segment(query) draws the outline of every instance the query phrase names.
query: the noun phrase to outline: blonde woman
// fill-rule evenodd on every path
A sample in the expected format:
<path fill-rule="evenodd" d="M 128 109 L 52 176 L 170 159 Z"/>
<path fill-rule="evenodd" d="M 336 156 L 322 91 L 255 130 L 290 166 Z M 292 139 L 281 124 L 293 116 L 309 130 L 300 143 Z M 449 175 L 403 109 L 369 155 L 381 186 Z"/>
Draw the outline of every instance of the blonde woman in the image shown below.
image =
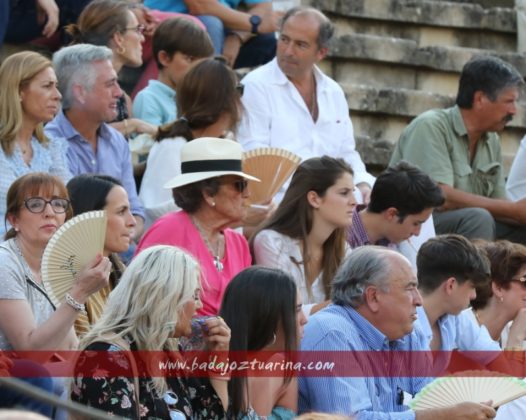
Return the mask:
<path fill-rule="evenodd" d="M 0 98 L 0 219 L 4 222 L 6 210 L 6 196 L 10 185 L 19 177 L 30 172 L 46 172 L 59 177 L 65 184 L 71 177 L 66 158 L 66 144 L 64 140 L 48 138 L 44 135 L 43 123 L 51 120 L 59 110 L 61 95 L 57 88 L 57 79 L 50 60 L 36 52 L 24 51 L 7 57 L 0 67 L 0 84 L 2 91 Z M 0 233 L 3 235 L 7 229 L 5 223 L 0 223 Z"/>
<path fill-rule="evenodd" d="M 191 319 L 200 305 L 199 267 L 195 259 L 177 247 L 160 245 L 146 249 L 134 259 L 124 273 L 117 287 L 112 291 L 102 316 L 82 341 L 80 347 L 87 350 L 111 350 L 170 351 L 167 357 L 177 357 L 177 348 L 171 339 L 189 335 L 192 331 Z M 100 370 L 100 354 L 85 352 L 76 365 L 71 397 L 77 401 L 126 418 L 198 419 L 211 418 L 224 419 L 228 400 L 227 381 L 220 379 L 203 379 L 184 377 L 151 377 L 156 366 L 131 355 L 130 363 L 135 364 L 138 372 L 146 372 L 137 379 L 138 393 L 133 378 L 124 377 L 101 378 L 95 373 Z M 205 339 L 209 351 L 229 351 L 230 330 L 221 318 L 215 317 L 206 321 L 207 334 Z M 107 368 L 110 372 L 122 366 L 122 360 L 112 360 L 110 355 Z"/>

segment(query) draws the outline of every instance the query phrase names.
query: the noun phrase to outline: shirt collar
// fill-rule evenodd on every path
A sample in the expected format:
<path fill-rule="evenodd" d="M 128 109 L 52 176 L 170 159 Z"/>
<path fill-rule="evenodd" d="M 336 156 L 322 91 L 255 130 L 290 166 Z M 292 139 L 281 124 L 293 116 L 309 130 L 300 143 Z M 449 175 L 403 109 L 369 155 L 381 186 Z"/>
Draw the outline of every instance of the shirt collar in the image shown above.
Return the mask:
<path fill-rule="evenodd" d="M 454 129 L 458 136 L 467 139 L 468 134 L 462 116 L 461 111 L 458 105 L 456 105 L 451 108 L 451 117 Z M 487 140 L 489 137 L 487 132 L 481 136 L 481 140 Z"/>
<path fill-rule="evenodd" d="M 277 56 L 272 60 L 271 64 L 273 68 L 273 79 L 272 81 L 276 84 L 281 85 L 285 85 L 289 83 L 292 84 L 292 83 L 282 71 L 279 66 L 277 62 Z M 327 84 L 324 73 L 320 70 L 318 66 L 314 65 L 313 68 L 314 76 L 316 80 L 317 87 L 318 93 L 327 89 Z"/>
<path fill-rule="evenodd" d="M 349 306 L 345 306 L 344 308 L 351 319 L 357 326 L 363 339 L 370 348 L 374 350 L 387 350 L 390 344 L 396 346 L 404 342 L 404 337 L 398 340 L 395 340 L 390 342 L 386 336 L 358 312 L 353 308 Z"/>
<path fill-rule="evenodd" d="M 84 138 L 76 129 L 65 115 L 64 111 L 62 109 L 56 118 L 57 126 L 61 129 L 63 136 L 66 140 L 71 141 L 77 139 L 77 138 L 86 141 Z M 106 137 L 110 134 L 106 123 L 102 123 L 99 127 L 98 132 L 98 137 Z"/>

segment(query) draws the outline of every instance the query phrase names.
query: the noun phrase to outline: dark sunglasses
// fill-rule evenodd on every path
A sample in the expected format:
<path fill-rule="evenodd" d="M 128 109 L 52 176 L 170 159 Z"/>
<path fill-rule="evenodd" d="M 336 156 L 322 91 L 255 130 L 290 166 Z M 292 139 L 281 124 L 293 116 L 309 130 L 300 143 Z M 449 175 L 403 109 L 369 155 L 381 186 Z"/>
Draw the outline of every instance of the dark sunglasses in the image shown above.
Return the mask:
<path fill-rule="evenodd" d="M 238 191 L 239 193 L 243 193 L 246 189 L 248 186 L 248 181 L 245 179 L 240 179 L 238 180 L 226 182 L 223 182 L 223 184 L 229 184 L 233 185 L 237 192 Z"/>

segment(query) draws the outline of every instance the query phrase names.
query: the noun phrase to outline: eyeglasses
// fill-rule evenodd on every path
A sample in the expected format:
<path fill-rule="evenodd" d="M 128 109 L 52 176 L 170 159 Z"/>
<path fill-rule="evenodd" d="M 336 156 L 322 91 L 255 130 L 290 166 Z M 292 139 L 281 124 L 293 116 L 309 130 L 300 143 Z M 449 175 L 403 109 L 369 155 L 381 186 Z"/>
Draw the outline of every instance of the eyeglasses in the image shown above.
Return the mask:
<path fill-rule="evenodd" d="M 24 203 L 25 207 L 32 213 L 41 213 L 44 211 L 47 204 L 50 204 L 54 212 L 61 214 L 66 212 L 70 204 L 69 200 L 61 198 L 54 198 L 48 201 L 41 197 L 32 197 L 25 200 Z"/>
<path fill-rule="evenodd" d="M 236 88 L 236 90 L 242 98 L 244 91 L 244 86 L 245 88 L 244 84 L 240 83 L 238 83 L 235 88 Z"/>
<path fill-rule="evenodd" d="M 141 24 L 137 25 L 139 26 L 133 27 L 128 27 L 124 28 L 124 31 L 131 30 L 132 30 L 141 35 L 144 34 L 145 30 L 146 30 L 146 26 Z"/>
<path fill-rule="evenodd" d="M 174 407 L 178 403 L 179 399 L 177 395 L 173 392 L 171 391 L 167 391 L 164 395 L 163 399 L 166 404 L 167 404 L 169 411 L 170 416 L 170 420 L 186 420 L 186 416 L 179 410 Z"/>

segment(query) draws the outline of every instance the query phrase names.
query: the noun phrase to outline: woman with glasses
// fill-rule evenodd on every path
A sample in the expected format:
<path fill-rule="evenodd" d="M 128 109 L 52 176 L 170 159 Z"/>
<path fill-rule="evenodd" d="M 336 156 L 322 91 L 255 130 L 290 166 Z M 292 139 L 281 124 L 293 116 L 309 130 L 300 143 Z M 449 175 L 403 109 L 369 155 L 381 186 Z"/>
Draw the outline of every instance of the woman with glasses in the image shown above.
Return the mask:
<path fill-rule="evenodd" d="M 239 121 L 241 108 L 240 95 L 237 89 L 237 75 L 219 59 L 204 59 L 190 69 L 178 86 L 176 98 L 179 119 L 160 128 L 154 144 L 149 153 L 145 172 L 142 181 L 139 195 L 144 205 L 146 212 L 146 227 L 150 226 L 156 219 L 170 211 L 176 210 L 171 191 L 163 188 L 164 183 L 181 173 L 180 162 L 181 148 L 188 142 L 200 137 L 223 137 L 228 133 L 234 131 Z"/>
<path fill-rule="evenodd" d="M 107 285 L 111 267 L 108 257 L 99 255 L 81 271 L 61 304 L 57 307 L 51 302 L 42 283 L 40 267 L 42 255 L 49 240 L 71 213 L 66 187 L 56 176 L 38 172 L 25 175 L 17 179 L 10 188 L 7 195 L 7 212 L 6 217 L 12 227 L 6 234 L 5 241 L 0 244 L 0 350 L 67 350 L 76 348 L 77 340 L 73 327 L 75 320 L 84 309 L 85 303 L 91 295 Z"/>
<path fill-rule="evenodd" d="M 0 84 L 2 91 L 0 98 L 0 218 L 0 235 L 4 235 L 7 227 L 4 223 L 6 208 L 6 195 L 9 187 L 17 178 L 30 172 L 44 171 L 57 176 L 66 183 L 71 177 L 66 158 L 66 143 L 64 139 L 48 138 L 44 135 L 43 124 L 53 119 L 60 106 L 61 95 L 57 88 L 57 79 L 50 60 L 35 52 L 26 51 L 11 55 L 5 59 L 0 67 Z"/>
<path fill-rule="evenodd" d="M 290 275 L 279 269 L 257 266 L 248 268 L 237 275 L 228 285 L 223 298 L 220 314 L 231 329 L 230 350 L 238 354 L 249 352 L 259 352 L 262 361 L 280 364 L 291 360 L 291 354 L 298 349 L 299 342 L 303 336 L 303 330 L 307 320 L 302 310 L 301 300 L 293 280 Z M 229 392 L 231 403 L 231 419 L 256 420 L 261 418 L 286 420 L 294 418 L 297 410 L 298 393 L 297 380 L 290 372 L 278 372 L 271 376 L 248 373 L 244 376 L 236 375 L 230 379 Z"/>
<path fill-rule="evenodd" d="M 472 314 L 472 321 L 485 326 L 494 340 L 499 342 L 502 348 L 515 349 L 522 349 L 523 343 L 526 338 L 526 246 L 503 240 L 494 242 L 479 241 L 477 245 L 489 258 L 491 269 L 491 281 L 476 288 L 476 298 L 471 301 L 471 308 L 467 310 Z M 511 322 L 508 329 L 504 328 Z M 506 331 L 505 336 L 502 331 Z"/>
<path fill-rule="evenodd" d="M 113 52 L 112 62 L 115 72 L 119 73 L 123 66 L 138 67 L 142 66 L 142 45 L 145 39 L 143 34 L 145 29 L 144 25 L 139 24 L 138 20 L 133 11 L 134 5 L 125 1 L 117 0 L 94 0 L 86 6 L 80 15 L 77 23 L 66 26 L 66 31 L 72 38 L 74 43 L 85 43 L 110 47 Z M 112 126 L 117 129 L 126 137 L 134 133 L 146 133 L 154 136 L 157 131 L 157 127 L 136 118 L 131 118 L 131 100 L 124 92 L 118 103 L 118 115 Z"/>
<path fill-rule="evenodd" d="M 172 190 L 174 201 L 181 211 L 171 212 L 158 219 L 144 235 L 138 245 L 136 253 L 140 253 L 144 249 L 157 244 L 166 244 L 181 247 L 195 257 L 201 266 L 203 291 L 202 296 L 203 307 L 198 310 L 200 315 L 217 315 L 224 290 L 233 277 L 252 263 L 247 243 L 243 235 L 229 228 L 241 224 L 246 214 L 246 200 L 249 196 L 246 179 L 258 180 L 242 171 L 242 150 L 239 144 L 231 140 L 209 137 L 203 137 L 185 143 L 181 148 L 181 173 L 165 183 L 164 187 Z"/>
<path fill-rule="evenodd" d="M 505 350 L 510 350 L 511 358 L 524 366 L 524 355 L 526 335 L 526 246 L 504 240 L 489 242 L 480 240 L 476 242 L 477 247 L 483 251 L 489 259 L 491 272 L 491 281 L 476 288 L 476 298 L 471 301 L 471 308 L 464 310 L 468 315 L 467 320 L 486 327 L 491 337 Z M 498 411 L 496 419 L 505 420 L 523 420 L 526 407 L 526 398 L 523 397 L 501 406 Z M 470 364 L 462 363 L 462 370 Z M 522 374 L 518 368 L 513 374 Z"/>
<path fill-rule="evenodd" d="M 105 306 L 109 294 L 117 284 L 125 267 L 118 254 L 127 251 L 133 238 L 136 221 L 130 210 L 130 205 L 127 193 L 120 181 L 110 176 L 94 174 L 83 174 L 74 177 L 68 182 L 67 187 L 71 202 L 72 211 L 74 216 L 90 211 L 105 210 L 107 219 L 106 233 L 103 251 L 103 255 L 109 258 L 112 267 L 108 286 L 92 295 L 86 304 L 86 313 L 78 317 L 74 327 L 78 336 L 82 337 L 99 318 Z"/>
<path fill-rule="evenodd" d="M 133 260 L 124 273 L 117 287 L 112 291 L 102 316 L 81 342 L 81 348 L 89 351 L 83 352 L 76 365 L 71 393 L 72 400 L 106 411 L 112 415 L 136 419 L 162 419 L 175 420 L 226 419 L 225 411 L 228 404 L 227 380 L 219 374 L 210 374 L 208 378 L 192 378 L 174 369 L 168 374 L 159 367 L 159 359 L 174 362 L 181 359 L 175 339 L 190 335 L 192 331 L 191 319 L 200 305 L 199 265 L 196 260 L 179 248 L 171 246 L 155 246 L 144 251 Z M 212 358 L 229 351 L 230 330 L 224 320 L 218 317 L 206 319 L 206 349 Z M 109 371 L 111 378 L 101 377 L 101 369 Z M 101 353 L 106 350 L 125 351 L 118 356 L 112 356 L 112 351 Z"/>

